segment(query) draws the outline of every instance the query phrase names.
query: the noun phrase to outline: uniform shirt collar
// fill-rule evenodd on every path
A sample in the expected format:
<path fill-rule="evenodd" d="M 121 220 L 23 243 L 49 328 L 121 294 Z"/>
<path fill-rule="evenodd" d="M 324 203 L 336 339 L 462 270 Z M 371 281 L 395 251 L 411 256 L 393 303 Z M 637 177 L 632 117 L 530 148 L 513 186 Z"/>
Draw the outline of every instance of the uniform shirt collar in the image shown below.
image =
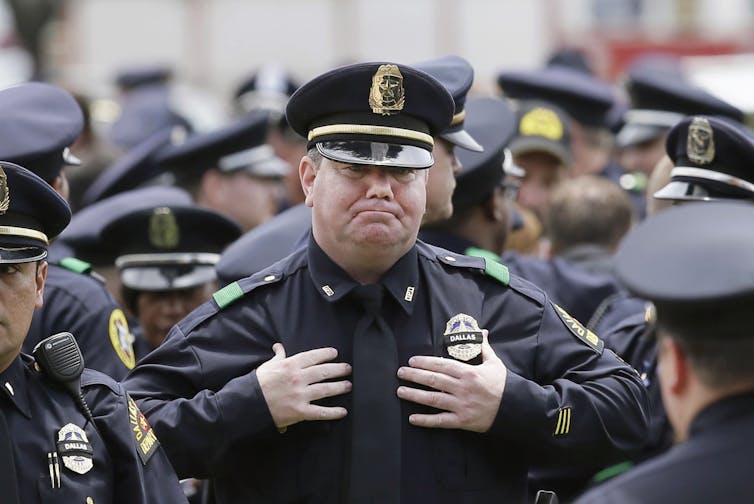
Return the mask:
<path fill-rule="evenodd" d="M 323 298 L 330 302 L 338 301 L 348 294 L 353 288 L 359 285 L 322 250 L 310 234 L 307 253 L 309 269 L 312 280 L 317 290 Z M 419 280 L 418 265 L 418 255 L 415 245 L 402 257 L 393 266 L 379 281 L 409 316 L 413 312 Z"/>
<path fill-rule="evenodd" d="M 31 414 L 27 389 L 27 374 L 26 364 L 23 359 L 22 355 L 18 355 L 8 368 L 0 374 L 0 387 L 2 390 L 0 394 L 4 395 L 16 408 L 28 418 L 31 418 Z M 25 360 L 31 359 L 27 356 Z"/>
<path fill-rule="evenodd" d="M 754 391 L 750 391 L 723 398 L 711 404 L 698 413 L 691 423 L 690 431 L 691 437 L 708 430 L 717 429 L 723 424 L 737 417 L 745 417 L 754 415 Z"/>

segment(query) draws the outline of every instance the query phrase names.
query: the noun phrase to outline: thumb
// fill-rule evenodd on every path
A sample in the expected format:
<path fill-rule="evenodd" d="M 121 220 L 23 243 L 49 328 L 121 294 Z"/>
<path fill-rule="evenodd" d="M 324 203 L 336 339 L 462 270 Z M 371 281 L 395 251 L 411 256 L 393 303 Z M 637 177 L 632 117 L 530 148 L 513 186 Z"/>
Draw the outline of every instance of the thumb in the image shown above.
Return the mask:
<path fill-rule="evenodd" d="M 482 329 L 482 334 L 483 338 L 482 345 L 482 361 L 484 362 L 493 358 L 497 358 L 497 357 L 493 349 L 489 343 L 488 338 L 488 329 Z"/>
<path fill-rule="evenodd" d="M 281 343 L 275 343 L 272 347 L 273 353 L 274 351 L 274 356 L 270 360 L 272 361 L 285 359 L 286 357 L 285 349 Z"/>

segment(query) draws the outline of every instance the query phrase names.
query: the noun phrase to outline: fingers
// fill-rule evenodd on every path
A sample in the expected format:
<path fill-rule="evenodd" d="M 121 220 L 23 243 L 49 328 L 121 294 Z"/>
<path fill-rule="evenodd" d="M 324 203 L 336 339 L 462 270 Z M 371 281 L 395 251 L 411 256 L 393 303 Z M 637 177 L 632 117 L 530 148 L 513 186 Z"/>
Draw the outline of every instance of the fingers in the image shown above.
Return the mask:
<path fill-rule="evenodd" d="M 443 392 L 433 391 L 429 391 L 408 387 L 402 386 L 397 389 L 397 394 L 399 398 L 423 405 L 432 407 L 437 409 L 454 411 L 458 406 L 459 401 L 452 395 Z"/>
<path fill-rule="evenodd" d="M 428 356 L 414 356 L 409 359 L 408 363 L 411 368 L 416 368 L 443 374 L 455 378 L 461 378 L 465 369 L 468 364 L 462 363 L 453 359 L 448 359 L 440 357 Z"/>
<path fill-rule="evenodd" d="M 352 385 L 350 381 L 345 380 L 345 381 L 322 383 L 313 384 L 307 388 L 307 395 L 310 397 L 308 401 L 314 401 L 325 398 L 339 395 L 350 392 L 352 388 Z"/>
<path fill-rule="evenodd" d="M 337 349 L 330 347 L 325 347 L 306 351 L 288 357 L 291 364 L 302 368 L 306 368 L 335 359 L 338 355 Z"/>
<path fill-rule="evenodd" d="M 272 348 L 274 355 L 272 359 L 270 360 L 281 360 L 285 358 L 286 356 L 285 350 L 282 344 L 280 343 L 275 343 Z"/>
<path fill-rule="evenodd" d="M 413 367 L 400 367 L 396 375 L 404 380 L 427 386 L 434 389 L 447 392 L 453 392 L 458 384 L 458 380 L 448 375 Z"/>
<path fill-rule="evenodd" d="M 351 366 L 347 363 L 325 363 L 321 364 L 315 365 L 302 369 L 300 373 L 301 379 L 306 383 L 310 384 L 324 381 L 329 379 L 347 376 L 351 374 Z"/>
<path fill-rule="evenodd" d="M 342 407 L 326 407 L 314 405 L 308 405 L 303 412 L 302 417 L 303 420 L 315 421 L 328 420 L 335 420 L 343 418 L 347 415 L 347 410 Z"/>
<path fill-rule="evenodd" d="M 445 412 L 429 415 L 425 414 L 413 414 L 409 416 L 409 423 L 415 426 L 430 428 L 448 428 L 453 429 L 462 427 L 455 413 Z"/>

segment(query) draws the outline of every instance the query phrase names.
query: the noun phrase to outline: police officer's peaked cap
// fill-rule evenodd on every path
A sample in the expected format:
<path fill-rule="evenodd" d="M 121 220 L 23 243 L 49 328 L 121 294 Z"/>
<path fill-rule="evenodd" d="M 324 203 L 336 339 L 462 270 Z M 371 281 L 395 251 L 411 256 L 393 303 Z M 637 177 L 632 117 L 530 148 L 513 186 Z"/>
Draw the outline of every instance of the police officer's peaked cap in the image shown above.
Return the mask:
<path fill-rule="evenodd" d="M 28 170 L 15 164 L 0 161 L 0 263 L 19 263 L 33 261 L 46 258 L 48 243 L 62 231 L 71 219 L 71 211 L 66 201 L 45 181 Z"/>
<path fill-rule="evenodd" d="M 249 111 L 261 109 L 282 113 L 289 98 L 300 85 L 284 68 L 276 65 L 266 65 L 259 68 L 241 82 L 234 94 L 234 98 L 243 110 Z"/>
<path fill-rule="evenodd" d="M 185 129 L 179 126 L 161 130 L 147 138 L 126 153 L 104 170 L 100 174 L 89 186 L 82 197 L 82 204 L 88 205 L 118 193 L 135 188 L 159 175 L 161 171 L 155 160 L 159 152 L 187 134 Z"/>
<path fill-rule="evenodd" d="M 157 162 L 166 168 L 179 170 L 184 169 L 205 170 L 213 167 L 224 172 L 247 171 L 257 176 L 276 178 L 285 176 L 289 166 L 275 156 L 270 146 L 265 143 L 269 123 L 267 111 L 257 110 L 238 119 L 231 124 L 215 130 L 187 137 L 184 142 L 174 144 L 162 150 L 157 157 Z"/>
<path fill-rule="evenodd" d="M 72 145 L 83 129 L 84 121 L 83 113 L 78 103 L 72 95 L 60 87 L 38 82 L 30 82 L 0 90 L 0 109 L 3 113 L 3 119 L 0 123 L 0 159 L 18 164 L 32 171 L 48 182 L 53 181 L 59 174 L 64 164 L 79 164 L 79 160 L 68 152 L 68 147 Z"/>
<path fill-rule="evenodd" d="M 174 186 L 148 186 L 122 192 L 95 202 L 83 208 L 74 215 L 70 224 L 60 236 L 59 241 L 71 248 L 77 257 L 97 265 L 114 263 L 115 253 L 111 243 L 104 242 L 102 238 L 103 229 L 110 223 L 125 215 L 141 209 L 164 205 L 190 205 L 193 201 L 190 194 L 184 190 Z"/>
<path fill-rule="evenodd" d="M 671 129 L 666 140 L 666 150 L 674 164 L 671 174 L 671 181 L 654 194 L 654 198 L 676 200 L 750 199 L 754 199 L 754 133 L 739 123 L 724 118 L 708 116 L 689 116 Z"/>
<path fill-rule="evenodd" d="M 754 205 L 747 202 L 726 201 L 672 207 L 646 220 L 629 233 L 620 246 L 616 256 L 616 273 L 629 290 L 638 296 L 663 305 L 683 304 L 692 305 L 712 304 L 754 295 L 754 260 L 751 252 L 754 248 Z"/>
<path fill-rule="evenodd" d="M 115 84 L 122 89 L 127 90 L 133 89 L 142 86 L 165 82 L 172 77 L 172 71 L 169 66 L 160 64 L 155 64 L 151 65 L 135 66 L 121 69 L 115 76 Z"/>
<path fill-rule="evenodd" d="M 561 107 L 574 119 L 584 125 L 607 128 L 611 127 L 609 112 L 616 102 L 616 98 L 611 86 L 602 80 L 570 68 L 557 65 L 530 71 L 506 71 L 498 74 L 497 83 L 505 95 L 515 99 L 539 99 L 551 102 Z"/>
<path fill-rule="evenodd" d="M 355 64 L 332 70 L 313 79 L 297 90 L 286 105 L 286 116 L 289 124 L 294 131 L 308 139 L 308 148 L 316 147 L 323 156 L 338 162 L 416 168 L 429 168 L 433 163 L 433 136 L 441 134 L 450 125 L 454 111 L 453 98 L 443 85 L 429 74 L 406 65 L 376 62 Z"/>
<path fill-rule="evenodd" d="M 126 287 L 139 290 L 163 290 L 189 288 L 216 279 L 214 268 L 219 259 L 222 249 L 240 236 L 241 230 L 233 221 L 213 211 L 189 205 L 159 205 L 133 211 L 111 222 L 103 229 L 102 240 L 117 251 L 116 265 L 121 273 L 121 280 Z"/>
<path fill-rule="evenodd" d="M 511 141 L 509 147 L 514 156 L 531 152 L 544 152 L 553 156 L 566 166 L 570 165 L 572 157 L 571 149 L 570 118 L 564 110 L 557 106 L 548 102 L 539 100 L 519 100 L 516 104 L 516 125 L 515 136 Z"/>
<path fill-rule="evenodd" d="M 456 210 L 466 209 L 483 202 L 502 181 L 505 175 L 504 166 L 507 145 L 515 130 L 516 119 L 515 114 L 508 103 L 499 98 L 488 97 L 470 98 L 466 105 L 467 114 L 466 127 L 470 134 L 479 141 L 484 149 L 483 153 L 464 150 L 457 152 L 463 169 L 456 177 L 457 184 L 453 194 L 453 205 Z"/>
<path fill-rule="evenodd" d="M 631 101 L 631 108 L 624 116 L 625 125 L 615 138 L 620 147 L 625 147 L 655 138 L 664 133 L 687 115 L 714 115 L 727 117 L 739 122 L 743 120 L 744 115 L 741 110 L 674 74 L 659 72 L 655 69 L 646 69 L 640 66 L 629 72 L 625 86 Z"/>
<path fill-rule="evenodd" d="M 467 95 L 473 83 L 474 75 L 474 70 L 470 63 L 461 56 L 449 55 L 439 58 L 420 62 L 411 65 L 415 68 L 424 71 L 437 79 L 450 92 L 453 97 L 455 109 L 451 124 L 440 136 L 455 145 L 473 151 L 482 151 L 483 147 L 464 129 L 464 120 L 466 116 L 465 106 Z"/>

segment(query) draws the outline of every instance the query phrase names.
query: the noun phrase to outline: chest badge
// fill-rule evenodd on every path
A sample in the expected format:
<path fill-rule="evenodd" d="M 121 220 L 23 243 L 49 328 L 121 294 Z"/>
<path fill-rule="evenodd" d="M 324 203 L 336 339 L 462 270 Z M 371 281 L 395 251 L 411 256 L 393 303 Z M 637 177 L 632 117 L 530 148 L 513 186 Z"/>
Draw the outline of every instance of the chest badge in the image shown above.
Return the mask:
<path fill-rule="evenodd" d="M 72 423 L 68 423 L 57 432 L 57 450 L 59 455 L 62 459 L 64 467 L 78 474 L 84 474 L 93 468 L 93 452 L 92 447 L 84 430 Z"/>
<path fill-rule="evenodd" d="M 444 334 L 443 343 L 446 350 L 449 356 L 457 360 L 471 364 L 481 364 L 481 356 L 483 336 L 476 320 L 472 317 L 468 315 L 460 313 L 448 320 Z"/>

